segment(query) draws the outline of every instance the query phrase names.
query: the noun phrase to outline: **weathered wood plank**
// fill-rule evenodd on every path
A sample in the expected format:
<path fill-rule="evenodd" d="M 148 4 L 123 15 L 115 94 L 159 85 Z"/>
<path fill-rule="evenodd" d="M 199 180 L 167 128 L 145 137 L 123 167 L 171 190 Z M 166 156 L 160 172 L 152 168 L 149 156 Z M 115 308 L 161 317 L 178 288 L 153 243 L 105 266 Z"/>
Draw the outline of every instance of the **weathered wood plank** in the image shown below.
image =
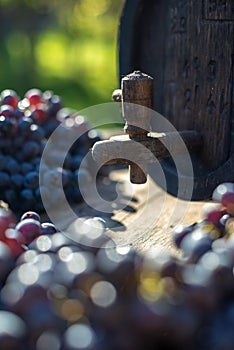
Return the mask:
<path fill-rule="evenodd" d="M 133 185 L 134 196 L 137 201 L 130 203 L 137 212 L 114 212 L 113 219 L 121 222 L 128 228 L 123 232 L 119 231 L 109 233 L 116 241 L 132 243 L 138 250 L 145 250 L 156 245 L 160 245 L 172 252 L 177 252 L 172 242 L 172 230 L 178 223 L 191 224 L 201 219 L 201 209 L 204 203 L 205 202 L 185 202 L 167 194 L 161 189 L 155 185 L 154 187 L 146 185 Z M 127 171 L 116 171 L 111 174 L 112 179 L 116 180 L 118 179 L 123 182 L 123 187 L 126 192 L 129 185 L 128 175 Z M 151 191 L 151 192 L 147 194 L 149 186 Z"/>
<path fill-rule="evenodd" d="M 101 195 L 110 200 L 112 205 L 112 212 L 110 215 L 103 212 L 105 208 L 95 197 L 89 204 L 85 203 L 78 205 L 73 208 L 77 215 L 77 218 L 85 219 L 97 215 L 105 219 L 109 228 L 108 232 L 109 236 L 113 238 L 117 244 L 122 245 L 131 244 L 137 249 L 142 251 L 154 246 L 159 245 L 174 253 L 178 253 L 173 245 L 171 237 L 173 227 L 180 223 L 192 224 L 196 221 L 200 220 L 200 213 L 203 202 L 185 202 L 166 194 L 163 190 L 156 186 L 149 185 L 149 183 L 142 185 L 132 185 L 129 181 L 129 173 L 126 168 L 121 170 L 115 170 L 110 173 L 110 180 L 106 180 L 98 185 Z M 72 224 L 69 213 L 64 212 L 58 214 L 57 221 L 66 233 L 67 228 Z M 118 190 L 121 194 L 121 200 L 115 200 L 116 194 L 116 184 L 118 183 Z"/>
<path fill-rule="evenodd" d="M 234 177 L 233 161 L 234 135 L 233 131 L 234 119 L 233 109 L 234 97 L 234 86 L 233 82 L 234 56 L 234 4 L 233 0 L 205 0 L 201 1 L 183 0 L 127 0 L 123 12 L 120 28 L 120 51 L 119 56 L 121 77 L 136 69 L 140 69 L 154 78 L 154 109 L 170 121 L 178 131 L 191 129 L 203 133 L 204 147 L 196 154 L 191 154 L 195 176 L 195 188 L 193 200 L 209 198 L 217 185 L 224 181 L 233 181 Z M 170 186 L 173 182 L 175 169 L 170 161 L 165 161 L 162 165 Z M 157 118 L 151 124 L 154 131 L 161 132 L 166 130 L 159 130 Z M 170 192 L 176 194 L 172 185 Z"/>

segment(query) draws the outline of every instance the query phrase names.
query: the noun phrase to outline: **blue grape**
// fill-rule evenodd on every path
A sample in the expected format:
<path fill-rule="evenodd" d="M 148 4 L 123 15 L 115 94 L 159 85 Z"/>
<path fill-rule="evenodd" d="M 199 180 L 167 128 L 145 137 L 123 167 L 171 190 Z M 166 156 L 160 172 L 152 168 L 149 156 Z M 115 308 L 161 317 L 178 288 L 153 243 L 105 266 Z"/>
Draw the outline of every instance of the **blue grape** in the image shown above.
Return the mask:
<path fill-rule="evenodd" d="M 6 89 L 1 92 L 1 104 L 4 105 L 8 105 L 12 107 L 13 109 L 13 110 L 17 107 L 19 100 L 19 98 L 17 94 L 14 90 L 10 89 Z"/>
<path fill-rule="evenodd" d="M 17 150 L 18 148 L 21 149 L 25 141 L 25 137 L 21 135 L 17 135 L 12 141 L 13 148 L 14 146 Z"/>
<path fill-rule="evenodd" d="M 46 222 L 44 223 L 42 223 L 41 226 L 41 234 L 45 235 L 49 235 L 53 234 L 57 232 L 56 228 L 52 223 Z"/>
<path fill-rule="evenodd" d="M 28 211 L 26 212 L 21 216 L 20 221 L 27 219 L 33 219 L 39 222 L 41 222 L 41 220 L 40 215 L 36 212 L 32 211 Z"/>
<path fill-rule="evenodd" d="M 33 167 L 32 163 L 28 162 L 23 162 L 21 165 L 21 173 L 25 175 L 26 174 L 34 170 L 34 165 Z"/>
<path fill-rule="evenodd" d="M 31 189 L 23 189 L 20 193 L 21 197 L 28 200 L 33 200 L 34 198 L 33 193 Z"/>
<path fill-rule="evenodd" d="M 35 198 L 33 192 L 31 189 L 23 189 L 20 193 L 20 197 L 19 199 L 21 208 L 21 212 L 22 211 L 30 210 L 33 206 L 34 208 Z"/>
<path fill-rule="evenodd" d="M 24 182 L 24 176 L 21 174 L 13 174 L 11 177 L 11 182 L 14 188 L 19 190 L 23 188 Z"/>
<path fill-rule="evenodd" d="M 18 162 L 13 158 L 9 156 L 7 158 L 7 162 L 5 170 L 6 169 L 10 174 L 14 175 L 12 174 L 17 174 L 19 172 L 20 168 L 20 166 Z"/>
<path fill-rule="evenodd" d="M 6 146 L 6 140 L 4 136 L 0 130 L 0 150 L 4 152 L 4 150 Z"/>
<path fill-rule="evenodd" d="M 25 118 L 27 117 L 20 119 L 20 121 L 18 123 L 18 131 L 20 135 L 24 135 L 28 136 L 29 134 L 31 129 L 30 128 L 32 124 L 32 120 L 29 118 Z"/>
<path fill-rule="evenodd" d="M 19 151 L 16 151 L 15 155 L 15 159 L 20 163 L 22 163 L 24 159 L 24 156 L 22 150 L 17 150 Z M 20 168 L 21 170 L 21 165 Z"/>
<path fill-rule="evenodd" d="M 49 116 L 56 116 L 56 113 L 62 108 L 63 104 L 61 98 L 57 95 L 52 95 L 49 100 L 49 107 L 48 112 Z"/>
<path fill-rule="evenodd" d="M 195 228 L 195 225 L 187 226 L 181 225 L 179 225 L 175 227 L 173 231 L 173 241 L 175 245 L 180 249 L 181 243 L 186 236 L 192 233 L 192 232 Z"/>
<path fill-rule="evenodd" d="M 37 142 L 41 142 L 44 137 L 45 137 L 45 133 L 42 127 L 35 124 L 32 124 L 30 128 L 31 132 L 30 133 L 30 140 L 36 141 Z"/>
<path fill-rule="evenodd" d="M 0 171 L 0 187 L 3 188 L 7 188 L 10 184 L 10 178 L 9 174 L 5 173 L 7 172 Z"/>
<path fill-rule="evenodd" d="M 5 155 L 1 154 L 0 155 L 0 170 L 5 170 L 6 168 L 7 161 L 7 157 Z"/>
<path fill-rule="evenodd" d="M 4 197 L 6 201 L 10 206 L 12 208 L 17 208 L 18 203 L 17 202 L 17 194 L 15 190 L 13 189 L 9 189 L 4 192 Z"/>
<path fill-rule="evenodd" d="M 20 119 L 24 118 L 24 112 L 21 110 L 17 108 L 14 110 L 14 117 L 16 120 L 20 120 Z"/>
<path fill-rule="evenodd" d="M 2 147 L 0 145 L 0 147 L 4 152 L 4 153 L 9 155 L 13 153 L 11 152 L 14 152 L 12 147 L 11 138 L 7 137 L 3 137 L 5 138 L 2 138 L 3 142 Z"/>
<path fill-rule="evenodd" d="M 45 137 L 48 138 L 57 127 L 59 125 L 57 120 L 50 119 L 43 124 L 43 129 L 45 133 Z"/>
<path fill-rule="evenodd" d="M 35 166 L 39 164 L 40 164 L 41 158 L 40 157 L 36 157 L 31 160 L 31 164 L 33 164 Z"/>
<path fill-rule="evenodd" d="M 54 94 L 54 91 L 50 90 L 47 90 L 43 92 L 42 97 L 43 95 L 43 100 L 47 103 L 49 103 L 50 100 Z"/>
<path fill-rule="evenodd" d="M 0 131 L 3 135 L 7 135 L 8 137 L 13 135 L 15 130 L 15 127 L 13 121 L 10 119 L 1 115 L 0 116 Z"/>
<path fill-rule="evenodd" d="M 7 118 L 13 118 L 14 116 L 14 108 L 11 106 L 7 104 L 4 104 L 0 106 L 0 115 L 2 115 Z"/>
<path fill-rule="evenodd" d="M 22 153 L 23 151 L 24 159 L 26 160 L 30 160 L 35 157 L 39 155 L 40 151 L 40 147 L 37 142 L 33 141 L 27 141 L 23 146 Z"/>
<path fill-rule="evenodd" d="M 28 172 L 30 173 L 26 174 L 24 184 L 25 188 L 30 189 L 34 189 L 38 188 L 39 184 L 39 176 L 38 172 L 34 172 L 36 171 L 32 172 Z"/>

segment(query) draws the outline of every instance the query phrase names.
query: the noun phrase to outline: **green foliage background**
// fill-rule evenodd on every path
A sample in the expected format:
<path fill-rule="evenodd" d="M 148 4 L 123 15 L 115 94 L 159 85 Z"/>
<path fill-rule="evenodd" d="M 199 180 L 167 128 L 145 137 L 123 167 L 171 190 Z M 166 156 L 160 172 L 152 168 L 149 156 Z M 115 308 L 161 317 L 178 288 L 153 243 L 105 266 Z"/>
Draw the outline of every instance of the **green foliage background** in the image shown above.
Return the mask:
<path fill-rule="evenodd" d="M 124 0 L 16 0 L 0 0 L 0 90 L 7 88 L 15 89 L 21 98 L 29 88 L 35 87 L 45 90 L 50 89 L 63 98 L 64 105 L 78 110 L 92 105 L 110 101 L 112 91 L 118 87 L 118 63 L 117 50 L 118 24 Z"/>

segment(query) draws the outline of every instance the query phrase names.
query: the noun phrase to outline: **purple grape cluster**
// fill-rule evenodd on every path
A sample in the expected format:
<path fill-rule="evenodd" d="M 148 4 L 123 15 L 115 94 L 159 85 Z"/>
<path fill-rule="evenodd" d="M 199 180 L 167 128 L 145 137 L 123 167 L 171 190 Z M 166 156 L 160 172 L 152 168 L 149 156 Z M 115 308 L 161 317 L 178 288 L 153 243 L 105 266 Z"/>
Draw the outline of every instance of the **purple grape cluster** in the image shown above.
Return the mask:
<path fill-rule="evenodd" d="M 0 199 L 6 202 L 15 211 L 21 213 L 30 209 L 40 212 L 44 210 L 41 198 L 41 191 L 49 194 L 50 202 L 51 207 L 58 199 L 55 195 L 51 197 L 51 193 L 56 195 L 56 179 L 62 176 L 64 189 L 65 194 L 69 202 L 80 202 L 82 199 L 77 179 L 79 171 L 83 174 L 83 177 L 89 178 L 93 165 L 91 158 L 86 164 L 84 168 L 79 170 L 82 160 L 94 143 L 100 139 L 95 129 L 91 130 L 90 126 L 84 117 L 77 115 L 73 111 L 63 107 L 61 99 L 51 91 L 47 91 L 43 92 L 38 89 L 31 89 L 27 91 L 23 99 L 19 98 L 15 91 L 6 89 L 0 93 Z M 54 161 L 43 165 L 42 173 L 43 175 L 43 187 L 39 189 L 39 173 L 41 157 L 46 144 L 47 140 L 58 126 L 63 126 L 66 120 L 65 128 L 61 128 L 60 139 L 56 140 L 51 157 Z M 67 138 L 65 132 L 69 128 L 76 132 L 77 138 L 73 145 L 68 149 L 63 166 L 56 166 L 57 161 L 64 156 L 63 150 L 64 140 Z"/>
<path fill-rule="evenodd" d="M 173 255 L 158 246 L 142 254 L 136 251 L 130 246 L 116 246 L 107 234 L 105 221 L 97 217 L 84 220 L 77 219 L 67 233 L 57 232 L 52 223 L 40 223 L 40 216 L 34 212 L 25 212 L 17 224 L 11 211 L 2 208 L 0 212 L 0 306 L 0 339 L 1 349 L 21 350 L 78 350 L 82 349 L 97 350 L 170 350 L 184 349 L 199 350 L 233 350 L 234 336 L 233 331 L 234 321 L 234 184 L 221 184 L 214 192 L 213 199 L 217 202 L 205 206 L 203 213 L 203 220 L 190 226 L 179 226 L 175 228 L 173 238 L 175 245 L 179 248 L 178 255 Z"/>

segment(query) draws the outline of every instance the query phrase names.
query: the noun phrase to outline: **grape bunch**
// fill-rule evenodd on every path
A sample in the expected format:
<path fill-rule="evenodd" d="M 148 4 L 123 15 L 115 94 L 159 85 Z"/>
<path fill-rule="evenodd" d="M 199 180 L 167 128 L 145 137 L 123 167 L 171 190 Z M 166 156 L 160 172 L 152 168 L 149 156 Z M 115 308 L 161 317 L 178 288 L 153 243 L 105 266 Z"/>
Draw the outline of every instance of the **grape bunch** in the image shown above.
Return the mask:
<path fill-rule="evenodd" d="M 19 98 L 15 91 L 7 89 L 1 92 L 0 99 L 0 199 L 8 203 L 9 207 L 15 211 L 21 213 L 30 209 L 40 212 L 44 210 L 41 198 L 42 192 L 48 194 L 49 206 L 59 201 L 58 179 L 62 176 L 63 182 L 63 189 L 69 202 L 78 204 L 82 199 L 78 182 L 78 174 L 87 181 L 92 177 L 92 169 L 96 167 L 91 158 L 80 168 L 82 160 L 94 143 L 100 139 L 96 130 L 92 129 L 84 117 L 67 108 L 63 108 L 61 98 L 50 91 L 43 92 L 38 89 L 31 89 L 27 91 L 23 99 Z M 50 158 L 47 163 L 43 163 L 42 169 L 40 170 L 41 157 L 47 141 L 57 127 L 61 125 L 60 133 L 54 143 Z M 72 130 L 76 133 L 76 139 L 72 146 L 65 150 L 68 146 L 65 141 L 70 141 L 66 134 Z M 58 161 L 64 156 L 64 163 L 60 167 Z M 39 186 L 39 170 L 42 175 L 41 186 Z"/>
<path fill-rule="evenodd" d="M 66 232 L 58 232 L 52 223 L 42 223 L 39 214 L 31 211 L 24 213 L 18 223 L 9 209 L 0 209 L 0 342 L 2 350 L 79 350 L 83 349 L 94 350 L 179 350 L 233 350 L 234 335 L 234 184 L 227 183 L 218 186 L 213 195 L 215 203 L 206 205 L 203 211 L 203 220 L 188 226 L 176 226 L 172 237 L 178 250 L 178 255 L 171 254 L 160 247 L 154 247 L 143 254 L 136 251 L 130 246 L 116 246 L 107 234 L 105 221 L 98 217 L 75 221 L 72 225 L 72 229 Z"/>

